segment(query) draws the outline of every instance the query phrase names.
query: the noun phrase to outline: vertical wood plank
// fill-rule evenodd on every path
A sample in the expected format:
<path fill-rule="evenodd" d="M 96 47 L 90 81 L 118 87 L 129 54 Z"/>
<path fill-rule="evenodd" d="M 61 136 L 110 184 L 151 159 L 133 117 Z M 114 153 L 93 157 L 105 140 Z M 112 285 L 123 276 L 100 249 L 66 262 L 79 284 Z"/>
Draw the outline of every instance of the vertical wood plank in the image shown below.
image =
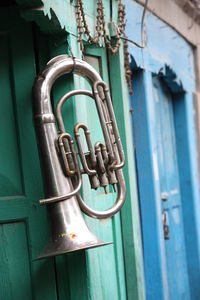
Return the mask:
<path fill-rule="evenodd" d="M 19 16 L 19 12 L 13 8 L 1 9 L 1 29 L 8 33 L 9 38 L 8 42 L 9 46 L 8 56 L 10 68 L 10 79 L 12 82 L 12 93 L 14 100 L 14 108 L 15 122 L 18 134 L 17 139 L 19 150 L 19 156 L 18 160 L 21 164 L 21 168 L 24 192 L 23 196 L 17 196 L 10 201 L 9 198 L 4 197 L 4 205 L 7 201 L 7 211 L 5 204 L 2 219 L 14 221 L 18 219 L 26 221 L 27 226 L 25 230 L 27 242 L 27 247 L 23 247 L 19 256 L 23 260 L 30 253 L 28 259 L 30 263 L 30 270 L 24 271 L 24 282 L 28 281 L 27 272 L 30 272 L 31 284 L 33 288 L 31 297 L 27 292 L 27 298 L 42 299 L 49 299 L 53 300 L 57 299 L 54 274 L 54 265 L 49 261 L 31 261 L 36 258 L 43 246 L 44 240 L 47 233 L 47 223 L 45 217 L 45 210 L 39 207 L 38 201 L 43 194 L 42 187 L 38 155 L 33 123 L 32 120 L 32 100 L 31 91 L 35 76 L 35 61 L 33 45 L 32 28 L 31 24 L 26 22 Z M 13 276 L 12 281 L 13 285 L 18 284 L 18 278 Z M 11 252 L 12 244 L 9 240 L 9 244 L 6 253 Z M 16 247 L 19 247 L 20 239 L 16 240 Z M 19 299 L 26 299 L 25 294 Z M 7 187 L 7 192 L 9 196 L 9 187 Z M 15 258 L 14 252 L 10 255 Z M 14 294 L 12 299 L 16 299 Z M 7 292 L 9 298 L 9 289 Z M 2 299 L 7 299 L 6 296 Z"/>
<path fill-rule="evenodd" d="M 23 188 L 23 181 L 21 171 L 21 165 L 19 145 L 18 140 L 19 134 L 15 116 L 15 105 L 16 107 L 12 73 L 12 64 L 10 52 L 9 32 L 2 31 L 0 36 L 1 46 L 0 50 L 1 70 L 0 92 L 2 96 L 1 107 L 0 129 L 1 143 L 0 168 L 0 196 L 12 196 L 21 195 L 24 193 Z"/>
<path fill-rule="evenodd" d="M 89 289 L 89 297 L 92 299 L 110 299 L 111 296 L 116 299 L 126 299 L 124 272 L 118 273 L 118 270 L 123 271 L 123 260 L 119 261 L 120 256 L 116 251 L 115 246 L 109 246 L 92 249 L 87 251 L 87 269 Z M 85 122 L 90 126 L 92 141 L 95 142 L 102 139 L 102 134 L 98 120 L 96 109 L 94 103 L 89 99 L 81 99 L 79 102 L 78 96 L 75 103 L 76 111 L 76 119 Z M 101 210 L 112 205 L 115 195 L 112 196 L 111 189 L 109 195 L 105 196 L 102 190 L 96 192 L 91 190 L 87 180 L 84 179 L 83 190 L 83 196 L 86 200 L 88 204 Z M 116 222 L 116 224 L 110 219 L 100 222 L 96 220 L 86 217 L 86 221 L 93 232 L 104 241 L 113 241 L 115 233 L 113 229 L 115 225 L 120 227 L 120 221 Z M 108 78 L 106 54 L 105 50 L 92 48 L 87 50 L 86 54 L 90 55 L 99 60 L 102 74 L 105 81 L 108 82 Z M 74 82 L 77 88 L 83 87 L 84 88 L 88 88 L 88 84 L 86 84 L 85 80 L 79 76 L 74 76 L 75 81 Z M 76 38 L 71 36 L 70 38 L 73 51 L 78 57 L 80 54 L 77 43 Z M 122 246 L 119 241 L 117 246 L 120 253 L 122 253 Z M 95 63 L 95 66 L 100 65 Z"/>
<path fill-rule="evenodd" d="M 33 45 L 32 29 L 31 24 L 26 24 L 24 27 L 24 22 L 20 23 L 12 30 L 12 47 L 13 73 L 15 89 L 16 101 L 17 101 L 16 112 L 20 135 L 20 142 L 23 167 L 24 181 L 25 191 L 29 207 L 28 223 L 29 227 L 28 238 L 31 251 L 31 259 L 35 259 L 43 248 L 46 242 L 48 228 L 45 208 L 40 207 L 39 201 L 43 196 L 43 189 L 36 140 L 33 121 L 32 106 L 32 88 L 35 77 L 35 55 Z M 56 284 L 54 270 L 54 265 L 52 260 L 44 260 L 39 262 L 34 260 L 32 263 L 32 277 L 34 289 L 34 297 L 37 299 L 42 299 L 46 298 L 54 300 L 57 298 Z M 24 39 L 26 39 L 26 45 L 27 49 L 24 48 Z M 25 33 L 22 36 L 21 32 Z M 31 156 L 31 160 L 30 157 L 29 152 Z"/>
<path fill-rule="evenodd" d="M 158 165 L 158 170 L 160 190 L 161 194 L 160 199 L 162 210 L 166 212 L 167 222 L 169 226 L 169 240 L 165 240 L 165 251 L 167 266 L 167 274 L 170 299 L 174 297 L 178 299 L 185 298 L 190 300 L 190 292 L 188 278 L 184 233 L 183 225 L 182 202 L 180 187 L 180 177 L 177 160 L 177 152 L 174 123 L 174 116 L 172 94 L 163 81 L 159 80 L 157 76 L 153 76 L 152 80 L 154 95 L 154 103 L 156 126 L 156 144 L 157 146 L 155 151 L 157 155 Z M 164 192 L 167 196 L 164 202 L 162 196 Z M 176 101 L 176 97 L 174 94 L 174 101 Z"/>
<path fill-rule="evenodd" d="M 177 143 L 178 161 L 179 169 L 181 170 L 180 175 L 181 192 L 182 196 L 183 208 L 184 226 L 186 246 L 188 266 L 189 276 L 191 295 L 191 299 L 198 299 L 199 291 L 200 263 L 200 232 L 199 234 L 200 226 L 199 213 L 200 209 L 198 167 L 196 161 L 197 159 L 196 146 L 193 108 L 192 93 L 185 94 L 181 94 L 177 97 L 177 101 L 174 102 L 176 135 Z"/>
<path fill-rule="evenodd" d="M 56 270 L 57 282 L 58 295 L 60 300 L 67 300 L 65 299 L 77 300 L 81 299 L 86 300 L 90 297 L 88 295 L 87 271 L 85 251 L 77 251 L 79 252 L 69 253 L 55 258 L 55 266 Z M 68 75 L 63 76 L 56 81 L 53 88 L 52 99 L 52 105 L 55 110 L 56 104 L 65 93 L 73 89 L 74 89 L 74 85 L 72 73 Z M 68 131 L 73 137 L 73 129 L 76 122 L 75 121 L 74 96 L 64 105 L 62 112 L 64 122 L 67 133 Z M 67 54 L 68 48 L 66 43 L 62 43 L 62 35 L 60 42 L 57 37 L 55 44 L 55 37 L 49 37 L 49 50 L 50 58 L 62 54 Z"/>
<path fill-rule="evenodd" d="M 12 300 L 13 299 L 19 300 L 24 299 L 32 299 L 31 274 L 29 262 L 28 248 L 27 241 L 27 236 L 26 227 L 24 223 L 21 222 L 17 223 L 0 224 L 0 228 L 0 275 L 0 299 Z"/>

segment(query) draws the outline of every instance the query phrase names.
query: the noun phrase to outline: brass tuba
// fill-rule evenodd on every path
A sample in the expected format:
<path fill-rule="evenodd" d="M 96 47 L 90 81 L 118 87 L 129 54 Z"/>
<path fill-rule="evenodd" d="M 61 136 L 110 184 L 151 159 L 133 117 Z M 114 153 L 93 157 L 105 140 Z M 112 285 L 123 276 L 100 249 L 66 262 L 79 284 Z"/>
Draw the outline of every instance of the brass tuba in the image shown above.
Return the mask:
<path fill-rule="evenodd" d="M 89 229 L 86 224 L 82 215 L 81 210 L 89 216 L 100 219 L 111 217 L 121 209 L 125 201 L 126 193 L 126 189 L 122 171 L 125 161 L 117 125 L 108 88 L 99 75 L 89 64 L 84 61 L 64 55 L 60 55 L 49 61 L 42 73 L 36 78 L 33 90 L 33 105 L 34 119 L 39 151 L 46 199 L 40 200 L 40 204 L 47 204 L 47 212 L 50 228 L 50 236 L 49 241 L 39 259 L 54 256 L 65 253 L 109 244 L 99 240 Z M 79 158 L 77 156 L 73 139 L 65 130 L 62 115 L 62 106 L 70 97 L 80 94 L 87 95 L 95 101 L 96 106 L 101 124 L 105 142 L 96 142 L 94 149 L 90 137 L 90 132 L 85 124 L 79 122 L 74 128 L 74 134 L 77 146 Z M 96 211 L 89 207 L 83 200 L 80 194 L 80 190 L 82 183 L 82 174 L 86 173 L 89 177 L 91 188 L 96 189 L 99 187 L 104 187 L 105 191 L 107 186 L 112 185 L 114 190 L 117 186 L 117 198 L 113 206 L 105 211 Z M 57 104 L 56 113 L 56 119 L 53 113 L 50 98 L 51 89 L 53 84 L 58 77 L 70 73 L 74 73 L 85 77 L 92 84 L 92 92 L 85 90 L 77 90 L 71 91 L 64 95 Z M 86 141 L 88 148 L 88 152 L 84 153 L 81 145 L 80 136 L 80 130 L 84 131 Z M 58 132 L 56 126 L 57 121 Z"/>

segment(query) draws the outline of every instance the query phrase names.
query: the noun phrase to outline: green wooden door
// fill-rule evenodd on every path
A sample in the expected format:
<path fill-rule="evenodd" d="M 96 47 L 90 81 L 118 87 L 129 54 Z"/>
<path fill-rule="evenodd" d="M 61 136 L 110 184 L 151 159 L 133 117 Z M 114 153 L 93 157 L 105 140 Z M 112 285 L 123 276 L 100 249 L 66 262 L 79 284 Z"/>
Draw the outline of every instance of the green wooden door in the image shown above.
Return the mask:
<path fill-rule="evenodd" d="M 0 146 L 0 299 L 4 300 L 15 299 L 56 299 L 56 284 L 53 260 L 49 261 L 33 261 L 37 256 L 43 246 L 44 240 L 47 234 L 47 224 L 46 220 L 45 209 L 39 207 L 38 200 L 42 194 L 42 183 L 40 173 L 39 163 L 32 118 L 31 95 L 31 90 L 35 75 L 35 59 L 33 50 L 32 33 L 31 25 L 20 19 L 16 12 L 12 10 L 1 9 L 0 14 L 0 112 L 0 135 L 1 139 Z"/>
<path fill-rule="evenodd" d="M 85 299 L 126 299 L 126 288 L 120 218 L 119 214 L 112 219 L 99 222 L 90 218 L 85 218 L 92 231 L 105 241 L 115 241 L 112 245 L 62 256 L 56 258 L 38 261 L 34 260 L 38 255 L 46 242 L 48 230 L 45 207 L 40 207 L 38 200 L 43 197 L 43 190 L 35 134 L 32 119 L 31 90 L 36 74 L 36 64 L 38 68 L 48 61 L 48 46 L 39 36 L 39 44 L 34 37 L 31 24 L 24 21 L 14 9 L 1 9 L 0 32 L 1 43 L 0 52 L 0 110 L 1 114 L 0 123 L 0 134 L 1 138 L 0 151 L 0 299 L 49 299 L 70 299 L 74 300 Z M 93 144 L 102 137 L 94 103 L 84 99 L 76 99 L 69 104 L 64 112 L 66 127 L 71 132 L 76 121 L 85 121 L 91 129 Z M 83 196 L 91 206 L 101 209 L 108 207 L 115 201 L 116 196 L 111 189 L 106 197 L 101 189 L 96 193 L 90 190 L 87 179 L 84 179 Z M 108 83 L 107 59 L 105 50 L 88 49 L 87 54 L 88 62 L 98 69 L 104 79 Z M 58 80 L 54 93 L 54 103 L 59 99 L 62 92 L 78 86 L 88 87 L 87 83 L 76 77 L 69 76 L 66 78 Z M 63 52 L 67 49 L 61 47 L 54 52 L 50 46 L 50 57 Z M 76 39 L 71 38 L 73 47 L 77 47 Z"/>

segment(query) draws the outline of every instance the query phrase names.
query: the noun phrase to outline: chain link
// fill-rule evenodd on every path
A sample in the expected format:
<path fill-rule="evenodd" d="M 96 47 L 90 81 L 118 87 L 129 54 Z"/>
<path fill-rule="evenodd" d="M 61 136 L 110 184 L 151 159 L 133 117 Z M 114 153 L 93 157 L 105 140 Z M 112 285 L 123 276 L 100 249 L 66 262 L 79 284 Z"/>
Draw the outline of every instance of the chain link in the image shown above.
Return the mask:
<path fill-rule="evenodd" d="M 101 37 L 109 51 L 114 55 L 118 53 L 121 43 L 122 36 L 126 37 L 125 30 L 126 26 L 125 21 L 125 6 L 122 2 L 122 0 L 119 1 L 118 12 L 118 30 L 117 35 L 115 39 L 115 44 L 116 45 L 112 46 L 110 41 L 107 36 L 103 1 L 99 0 L 97 2 L 97 6 L 96 27 L 95 25 L 96 31 L 93 38 L 91 34 L 87 23 L 85 14 L 82 0 L 77 0 L 75 8 L 76 14 L 76 19 L 79 39 L 80 45 L 80 49 L 84 54 L 84 45 L 82 36 L 83 34 L 86 36 L 89 43 L 99 45 L 100 39 Z M 132 73 L 130 67 L 129 60 L 128 45 L 128 41 L 124 39 L 124 58 L 125 74 L 129 89 L 129 93 L 132 94 L 131 73 Z"/>

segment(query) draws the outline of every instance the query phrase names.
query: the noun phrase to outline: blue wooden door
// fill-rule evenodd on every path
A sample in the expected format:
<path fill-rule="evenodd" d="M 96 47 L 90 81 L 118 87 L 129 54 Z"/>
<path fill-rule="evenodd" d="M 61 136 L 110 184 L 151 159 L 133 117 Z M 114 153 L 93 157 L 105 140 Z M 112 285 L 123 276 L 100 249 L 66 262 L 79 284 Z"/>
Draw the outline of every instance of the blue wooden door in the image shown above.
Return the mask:
<path fill-rule="evenodd" d="M 180 99 L 177 95 L 172 93 L 163 78 L 148 71 L 138 71 L 135 75 L 134 94 L 132 105 L 135 111 L 133 116 L 136 151 L 136 158 L 138 174 L 138 182 L 141 212 L 141 221 L 143 238 L 144 260 L 147 299 L 157 300 L 158 299 L 181 299 L 190 299 L 190 291 L 191 281 L 188 275 L 188 267 L 185 243 L 185 229 L 182 208 L 184 196 L 180 176 L 184 169 L 180 167 L 185 163 L 180 163 L 178 157 L 178 153 L 180 153 L 180 142 L 177 150 L 177 137 L 180 129 L 177 125 L 176 107 Z"/>
<path fill-rule="evenodd" d="M 156 131 L 157 143 L 157 147 L 156 151 L 158 166 L 156 175 L 159 180 L 160 186 L 160 193 L 161 209 L 163 225 L 163 232 L 165 243 L 166 266 L 167 272 L 167 278 L 169 293 L 169 299 L 189 299 L 189 288 L 185 247 L 183 222 L 180 187 L 175 135 L 173 104 L 172 95 L 167 87 L 157 76 L 153 76 L 152 80 L 153 86 L 153 91 L 155 107 Z M 156 161 L 154 157 L 154 162 L 156 166 Z"/>

